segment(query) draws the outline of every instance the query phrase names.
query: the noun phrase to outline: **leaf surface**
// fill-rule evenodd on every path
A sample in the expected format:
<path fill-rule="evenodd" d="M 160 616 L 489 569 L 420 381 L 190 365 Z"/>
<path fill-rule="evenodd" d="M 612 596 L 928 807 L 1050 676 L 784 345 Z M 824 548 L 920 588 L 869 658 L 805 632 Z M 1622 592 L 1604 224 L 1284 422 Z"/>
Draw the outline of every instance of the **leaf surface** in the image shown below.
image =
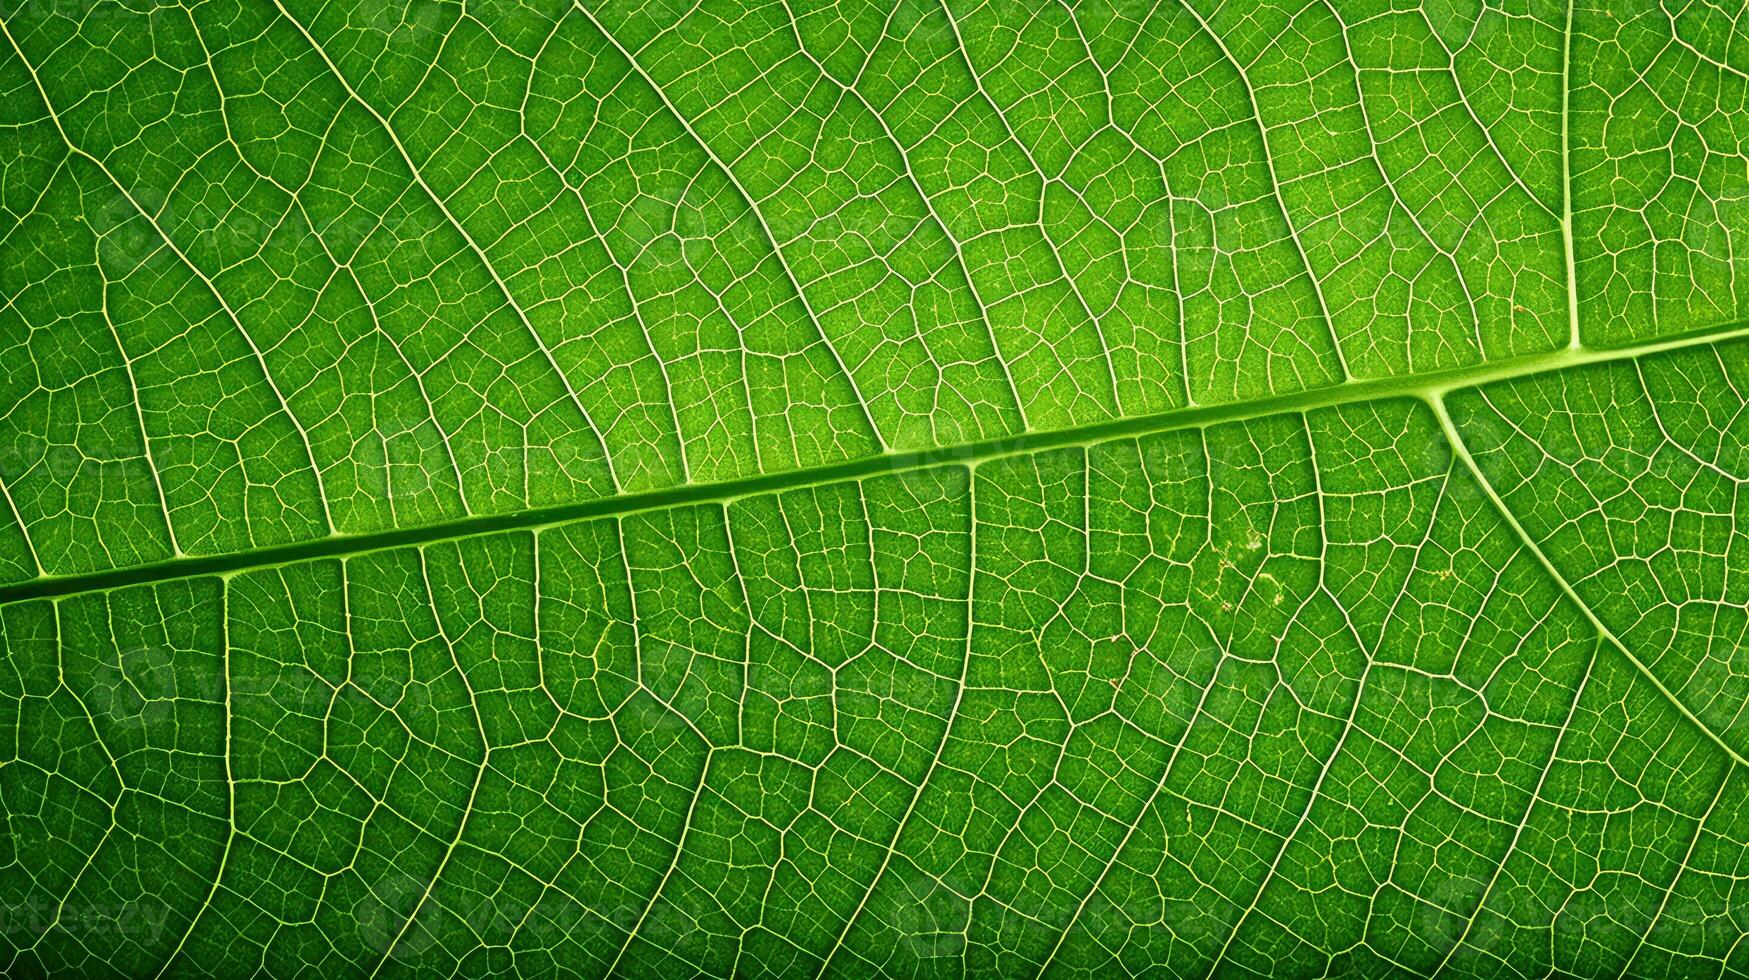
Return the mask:
<path fill-rule="evenodd" d="M 1266 3 L 859 4 L 321 3 L 22 0 L 0 18 L 0 815 L 0 964 L 16 975 L 1255 975 L 1715 976 L 1745 973 L 1749 623 L 1749 221 L 1743 24 L 1727 5 Z"/>

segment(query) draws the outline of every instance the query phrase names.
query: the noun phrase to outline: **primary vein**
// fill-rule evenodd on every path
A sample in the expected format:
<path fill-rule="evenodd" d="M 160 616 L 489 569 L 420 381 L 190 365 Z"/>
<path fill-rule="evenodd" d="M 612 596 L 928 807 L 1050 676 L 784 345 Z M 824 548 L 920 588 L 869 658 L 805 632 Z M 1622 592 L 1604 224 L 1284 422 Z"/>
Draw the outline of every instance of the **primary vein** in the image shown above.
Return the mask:
<path fill-rule="evenodd" d="M 1399 377 L 1354 381 L 1226 404 L 1185 408 L 1074 427 L 968 442 L 930 450 L 881 454 L 828 465 L 579 501 L 559 505 L 354 535 L 338 535 L 252 551 L 173 559 L 77 575 L 46 577 L 0 586 L 0 605 L 32 599 L 51 598 L 204 575 L 221 575 L 315 559 L 343 557 L 391 548 L 420 545 L 513 530 L 534 530 L 584 519 L 615 516 L 682 505 L 726 501 L 754 495 L 943 465 L 975 465 L 983 461 L 1047 449 L 1082 446 L 1113 439 L 1393 398 L 1437 399 L 1451 391 L 1575 368 L 1627 361 L 1662 353 L 1749 338 L 1749 322 L 1736 322 L 1653 342 L 1614 349 L 1566 348 L 1463 368 Z"/>

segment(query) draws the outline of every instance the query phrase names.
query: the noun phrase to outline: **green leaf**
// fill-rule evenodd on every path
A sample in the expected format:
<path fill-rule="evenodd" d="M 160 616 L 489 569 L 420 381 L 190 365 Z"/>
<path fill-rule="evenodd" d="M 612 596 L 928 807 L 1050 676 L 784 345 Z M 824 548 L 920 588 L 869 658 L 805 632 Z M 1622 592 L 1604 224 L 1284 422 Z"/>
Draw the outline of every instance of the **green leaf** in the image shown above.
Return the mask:
<path fill-rule="evenodd" d="M 1713 976 L 1749 974 L 1749 770 L 1749 134 L 1749 35 L 1730 3 L 1136 3 L 641 3 L 11 0 L 0 7 L 0 967 L 9 975 L 1248 975 Z"/>

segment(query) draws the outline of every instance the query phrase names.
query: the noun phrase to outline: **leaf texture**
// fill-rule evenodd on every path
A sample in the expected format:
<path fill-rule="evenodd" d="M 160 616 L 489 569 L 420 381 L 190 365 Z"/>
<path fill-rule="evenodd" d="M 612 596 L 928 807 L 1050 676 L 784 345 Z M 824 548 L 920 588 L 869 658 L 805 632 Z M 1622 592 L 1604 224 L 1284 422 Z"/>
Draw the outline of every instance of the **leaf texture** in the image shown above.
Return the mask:
<path fill-rule="evenodd" d="M 1748 974 L 1749 722 L 1749 134 L 1749 42 L 1741 9 L 1704 0 L 1393 4 L 1363 0 L 1008 2 L 435 2 L 18 0 L 0 8 L 0 961 L 8 975 L 1257 976 L 1716 977 Z"/>

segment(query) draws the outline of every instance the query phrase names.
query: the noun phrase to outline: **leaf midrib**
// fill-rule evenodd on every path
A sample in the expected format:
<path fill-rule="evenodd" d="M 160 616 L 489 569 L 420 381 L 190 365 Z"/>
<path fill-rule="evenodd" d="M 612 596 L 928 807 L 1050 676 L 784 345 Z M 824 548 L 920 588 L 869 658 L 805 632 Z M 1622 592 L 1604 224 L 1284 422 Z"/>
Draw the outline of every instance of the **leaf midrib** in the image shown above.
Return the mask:
<path fill-rule="evenodd" d="M 0 587 L 0 605 L 32 599 L 52 598 L 191 577 L 230 574 L 322 558 L 333 558 L 517 530 L 535 530 L 592 518 L 616 516 L 688 504 L 723 503 L 748 496 L 952 464 L 972 466 L 987 460 L 1044 450 L 1090 445 L 1114 439 L 1364 402 L 1406 397 L 1432 399 L 1451 391 L 1586 366 L 1611 363 L 1749 337 L 1749 321 L 1739 321 L 1616 349 L 1566 348 L 1482 364 L 1397 377 L 1353 381 L 1217 405 L 1187 407 L 1054 430 L 1034 431 L 927 450 L 880 454 L 831 464 L 706 483 L 693 483 L 649 491 L 353 535 L 336 535 L 268 548 L 206 556 L 182 556 L 149 563 L 64 576 L 47 576 Z"/>

